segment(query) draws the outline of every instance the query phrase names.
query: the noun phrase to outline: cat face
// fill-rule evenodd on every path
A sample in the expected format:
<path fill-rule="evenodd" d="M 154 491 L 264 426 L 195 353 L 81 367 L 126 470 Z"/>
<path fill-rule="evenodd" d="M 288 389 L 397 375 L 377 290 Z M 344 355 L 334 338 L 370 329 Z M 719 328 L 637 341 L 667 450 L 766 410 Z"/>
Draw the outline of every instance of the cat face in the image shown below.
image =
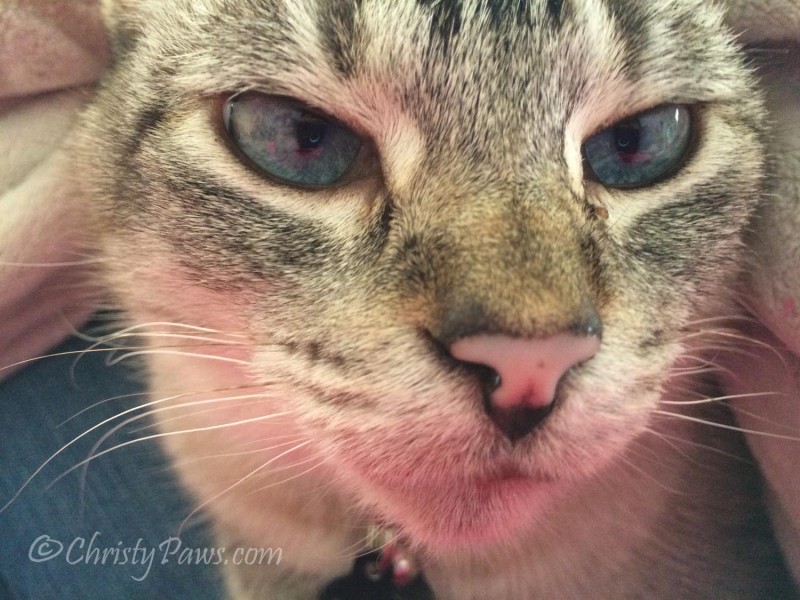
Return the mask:
<path fill-rule="evenodd" d="M 211 470 L 186 465 L 184 475 L 203 500 L 238 496 L 232 482 L 257 479 L 278 467 L 290 470 L 292 482 L 348 498 L 372 520 L 395 527 L 421 545 L 437 549 L 495 540 L 543 516 L 572 484 L 601 472 L 636 438 L 660 425 L 653 415 L 674 361 L 685 351 L 689 322 L 714 307 L 740 259 L 739 236 L 757 202 L 761 167 L 761 106 L 749 76 L 716 11 L 701 2 L 488 2 L 360 0 L 123 2 L 108 9 L 117 47 L 116 64 L 87 115 L 82 153 L 112 282 L 123 305 L 153 347 L 148 362 L 155 398 L 164 400 L 156 414 L 165 432 L 200 430 L 167 439 L 176 456 L 234 454 Z M 506 342 L 552 340 L 563 334 L 574 357 L 558 368 L 545 412 L 511 433 L 494 412 L 498 391 L 532 366 L 497 366 L 494 355 L 467 361 L 454 348 L 459 341 L 489 336 Z M 183 352 L 164 350 L 164 337 L 145 324 L 167 322 L 183 337 Z M 259 499 L 280 495 L 287 486 L 260 489 Z M 592 348 L 583 356 L 574 349 L 588 340 Z M 320 468 L 304 474 L 302 463 Z"/>

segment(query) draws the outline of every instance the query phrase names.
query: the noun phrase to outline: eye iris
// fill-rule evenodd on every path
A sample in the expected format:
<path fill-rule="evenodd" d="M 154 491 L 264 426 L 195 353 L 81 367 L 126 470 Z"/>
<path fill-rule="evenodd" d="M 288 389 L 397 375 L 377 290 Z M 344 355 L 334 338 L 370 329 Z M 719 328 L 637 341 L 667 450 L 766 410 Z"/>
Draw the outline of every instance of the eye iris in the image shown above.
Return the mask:
<path fill-rule="evenodd" d="M 360 151 L 361 141 L 357 135 L 336 121 L 314 114 L 297 101 L 287 98 L 255 93 L 249 93 L 231 98 L 226 102 L 224 112 L 224 123 L 233 143 L 259 170 L 275 178 L 291 184 L 303 186 L 329 186 L 339 181 L 355 161 Z"/>
<path fill-rule="evenodd" d="M 688 153 L 691 140 L 691 114 L 687 106 L 665 105 L 623 121 L 589 138 L 584 145 L 584 156 L 589 167 L 599 181 L 609 187 L 637 187 L 654 183 L 672 174 L 683 162 Z"/>

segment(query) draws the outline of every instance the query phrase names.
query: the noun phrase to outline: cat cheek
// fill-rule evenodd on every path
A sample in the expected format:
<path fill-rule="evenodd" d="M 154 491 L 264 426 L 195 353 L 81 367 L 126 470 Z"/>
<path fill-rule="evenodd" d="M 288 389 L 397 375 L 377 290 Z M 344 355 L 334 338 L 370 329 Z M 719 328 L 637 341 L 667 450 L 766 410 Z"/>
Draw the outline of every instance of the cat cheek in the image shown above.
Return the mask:
<path fill-rule="evenodd" d="M 232 366 L 243 367 L 252 363 L 255 355 L 254 342 L 248 333 L 250 329 L 250 319 L 240 300 L 236 300 L 235 292 L 218 292 L 196 284 L 196 277 L 181 274 L 179 269 L 169 265 L 167 261 L 153 262 L 159 266 L 137 270 L 135 280 L 128 283 L 130 294 L 142 298 L 134 311 L 137 322 L 145 324 L 141 332 L 147 334 L 153 331 L 175 337 L 175 345 L 195 354 L 223 359 Z M 168 337 L 153 334 L 153 344 L 160 346 L 168 344 Z M 154 323 L 148 328 L 147 323 Z"/>

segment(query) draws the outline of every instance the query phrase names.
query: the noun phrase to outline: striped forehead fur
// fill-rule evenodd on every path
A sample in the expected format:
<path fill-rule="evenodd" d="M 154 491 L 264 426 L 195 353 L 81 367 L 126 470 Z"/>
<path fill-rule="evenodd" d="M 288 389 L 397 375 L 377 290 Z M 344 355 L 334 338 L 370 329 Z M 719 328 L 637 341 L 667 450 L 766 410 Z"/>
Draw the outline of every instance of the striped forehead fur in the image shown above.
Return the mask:
<path fill-rule="evenodd" d="M 598 97 L 627 80 L 639 90 L 641 104 L 669 101 L 718 101 L 735 92 L 738 74 L 715 73 L 713 88 L 703 70 L 718 65 L 728 45 L 708 38 L 704 21 L 720 19 L 714 11 L 692 11 L 693 3 L 644 5 L 626 0 L 590 0 L 581 3 L 457 1 L 432 3 L 425 0 L 377 4 L 364 0 L 277 2 L 245 2 L 221 7 L 216 0 L 182 4 L 169 12 L 148 1 L 138 8 L 140 27 L 179 28 L 188 33 L 179 40 L 161 34 L 152 52 L 160 64 L 173 66 L 175 88 L 209 94 L 257 87 L 298 97 L 355 125 L 364 114 L 400 101 L 425 128 L 445 115 L 462 125 L 474 122 L 478 115 L 492 123 L 509 125 L 498 137 L 530 134 L 526 127 L 550 123 L 555 131 L 564 127 L 563 117 L 578 95 L 603 85 Z M 467 132 L 478 143 L 491 127 Z M 381 35 L 388 21 L 397 35 Z M 625 116 L 605 113 L 601 118 L 608 121 Z M 524 127 L 506 118 L 512 114 L 523 121 Z M 482 96 L 479 90 L 492 88 L 492 93 Z M 531 20 L 516 18 L 522 10 Z M 509 63 L 508 54 L 521 58 Z M 563 24 L 556 27 L 556 14 Z"/>

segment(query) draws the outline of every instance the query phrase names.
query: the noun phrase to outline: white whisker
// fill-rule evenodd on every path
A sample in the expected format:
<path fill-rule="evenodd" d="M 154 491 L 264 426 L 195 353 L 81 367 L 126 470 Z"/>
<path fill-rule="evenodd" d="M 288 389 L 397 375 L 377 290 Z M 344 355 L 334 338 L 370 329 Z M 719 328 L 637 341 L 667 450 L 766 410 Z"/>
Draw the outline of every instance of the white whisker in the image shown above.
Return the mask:
<path fill-rule="evenodd" d="M 51 262 L 22 262 L 0 261 L 0 266 L 12 268 L 39 268 L 43 269 L 50 268 L 59 268 L 103 264 L 107 264 L 108 260 L 100 258 L 92 258 L 73 261 Z"/>
<path fill-rule="evenodd" d="M 179 527 L 180 532 L 187 522 L 197 513 L 214 501 L 242 484 L 285 456 L 311 443 L 308 439 L 285 451 L 280 453 L 251 471 L 235 482 L 220 492 L 207 499 L 194 508 L 186 517 Z"/>
<path fill-rule="evenodd" d="M 169 411 L 176 410 L 215 403 L 226 403 L 236 400 L 242 400 L 265 397 L 263 393 L 234 396 L 226 396 L 180 403 L 170 405 L 165 407 L 161 406 L 153 410 L 148 410 L 129 418 L 118 424 L 102 435 L 95 444 L 90 452 L 90 458 L 102 443 L 123 428 L 134 422 L 151 417 L 157 413 L 162 414 Z M 137 408 L 143 409 L 153 404 L 149 403 Z M 187 418 L 188 414 L 177 418 Z M 159 422 L 166 422 L 159 418 Z M 198 414 L 193 412 L 191 416 Z M 173 400 L 178 398 L 170 398 Z"/>
<path fill-rule="evenodd" d="M 145 425 L 129 430 L 129 434 L 136 434 L 161 427 L 166 424 L 187 419 L 210 414 L 222 411 L 230 411 L 231 407 L 224 403 L 223 405 L 192 411 L 191 414 L 184 414 L 168 418 L 163 418 L 159 417 L 156 422 Z M 263 404 L 263 393 L 258 398 L 236 403 L 236 409 L 247 406 Z M 170 410 L 170 407 L 163 407 L 144 413 L 144 417 L 152 416 L 156 414 L 160 415 Z M 198 401 L 190 403 L 183 403 L 183 407 L 199 405 L 210 402 L 216 402 L 216 400 L 210 400 Z M 218 399 L 221 403 L 230 400 L 237 400 L 237 397 L 227 397 Z"/>
<path fill-rule="evenodd" d="M 115 396 L 104 399 L 82 409 L 65 420 L 56 425 L 56 429 L 60 428 L 89 411 L 90 411 L 110 402 L 121 400 L 148 396 L 148 392 L 137 392 L 133 393 Z"/>
<path fill-rule="evenodd" d="M 86 430 L 65 444 L 44 461 L 23 483 L 11 498 L 0 509 L 0 513 L 4 512 L 21 494 L 30 484 L 48 465 L 69 448 L 93 432 L 126 415 L 160 404 L 193 395 L 189 393 L 184 393 L 151 401 L 141 405 L 137 405 L 105 419 Z M 71 352 L 67 354 L 75 354 Z"/>
<path fill-rule="evenodd" d="M 666 417 L 680 419 L 718 428 L 775 439 L 796 442 L 800 442 L 800 436 L 792 436 L 743 428 L 741 427 L 719 423 L 705 419 L 682 414 L 659 410 L 655 410 L 652 412 Z"/>
<path fill-rule="evenodd" d="M 179 460 L 174 460 L 172 465 L 188 465 L 209 460 L 224 458 L 234 458 L 262 453 L 279 448 L 283 446 L 296 443 L 303 440 L 302 438 L 298 439 L 294 436 L 284 435 L 286 436 L 275 436 L 274 440 L 288 439 L 288 441 L 280 442 L 274 445 L 261 447 L 251 450 L 244 450 L 235 452 L 206 455 L 190 458 L 183 458 Z"/>
<path fill-rule="evenodd" d="M 176 350 L 167 350 L 156 348 L 157 349 L 138 350 L 125 353 L 108 361 L 108 366 L 113 366 L 120 363 L 125 360 L 139 356 L 154 355 L 161 355 L 178 356 L 192 358 L 199 358 L 248 366 L 249 362 L 244 360 L 210 354 L 199 353 L 195 352 L 184 352 Z"/>
<path fill-rule="evenodd" d="M 684 406 L 706 404 L 735 399 L 756 398 L 761 398 L 771 396 L 784 396 L 786 395 L 776 392 L 762 392 L 758 393 L 748 393 L 731 395 L 714 397 L 708 397 L 698 400 L 681 400 L 677 401 L 661 400 L 660 404 L 671 405 Z"/>
<path fill-rule="evenodd" d="M 227 428 L 240 426 L 252 423 L 265 421 L 274 418 L 291 414 L 287 412 L 285 413 L 277 413 L 230 422 L 176 431 L 159 433 L 150 435 L 120 443 L 95 454 L 94 453 L 70 468 L 55 479 L 50 485 L 53 485 L 74 471 L 82 467 L 92 461 L 105 455 L 131 445 L 136 444 L 150 440 L 160 439 L 178 435 L 203 432 Z M 114 431 L 134 420 L 139 418 L 143 418 L 151 413 L 144 414 L 127 421 L 119 426 L 115 427 Z M 111 434 L 106 434 L 102 441 L 103 441 Z"/>
<path fill-rule="evenodd" d="M 310 462 L 317 462 L 314 466 L 300 473 L 295 474 L 285 479 L 276 482 L 272 482 L 268 484 L 250 491 L 247 495 L 252 495 L 262 492 L 267 489 L 278 486 L 299 478 L 308 473 L 318 468 L 323 464 L 327 462 L 324 457 L 312 456 L 297 462 L 272 469 L 269 473 L 278 473 L 278 472 L 296 468 L 297 466 L 306 464 Z"/>

